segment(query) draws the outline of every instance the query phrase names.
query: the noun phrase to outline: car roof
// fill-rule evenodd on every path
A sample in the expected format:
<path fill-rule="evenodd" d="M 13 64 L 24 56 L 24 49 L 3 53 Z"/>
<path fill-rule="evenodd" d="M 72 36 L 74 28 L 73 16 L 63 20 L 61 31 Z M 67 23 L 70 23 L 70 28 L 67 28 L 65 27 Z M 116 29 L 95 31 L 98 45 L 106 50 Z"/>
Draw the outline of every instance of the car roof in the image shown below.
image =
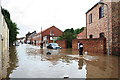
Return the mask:
<path fill-rule="evenodd" d="M 56 43 L 48 43 L 51 44 L 58 44 Z"/>

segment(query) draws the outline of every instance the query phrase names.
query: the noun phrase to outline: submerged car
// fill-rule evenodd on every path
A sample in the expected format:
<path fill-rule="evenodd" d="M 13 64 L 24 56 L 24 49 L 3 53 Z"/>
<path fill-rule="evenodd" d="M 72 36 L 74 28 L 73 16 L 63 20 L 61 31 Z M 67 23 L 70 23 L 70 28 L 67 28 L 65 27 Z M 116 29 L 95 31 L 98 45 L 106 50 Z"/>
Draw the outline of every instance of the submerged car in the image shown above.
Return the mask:
<path fill-rule="evenodd" d="M 47 47 L 49 49 L 61 49 L 61 47 L 56 43 L 49 43 Z"/>

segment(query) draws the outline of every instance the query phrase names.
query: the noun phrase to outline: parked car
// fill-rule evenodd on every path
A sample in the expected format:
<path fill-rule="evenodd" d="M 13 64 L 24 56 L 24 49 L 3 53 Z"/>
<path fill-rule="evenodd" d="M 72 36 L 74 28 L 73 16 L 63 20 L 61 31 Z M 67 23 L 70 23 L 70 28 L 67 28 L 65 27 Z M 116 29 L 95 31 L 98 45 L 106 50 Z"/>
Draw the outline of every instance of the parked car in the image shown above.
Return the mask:
<path fill-rule="evenodd" d="M 63 47 L 61 47 L 56 43 L 49 43 L 47 47 L 49 49 L 61 49 Z"/>

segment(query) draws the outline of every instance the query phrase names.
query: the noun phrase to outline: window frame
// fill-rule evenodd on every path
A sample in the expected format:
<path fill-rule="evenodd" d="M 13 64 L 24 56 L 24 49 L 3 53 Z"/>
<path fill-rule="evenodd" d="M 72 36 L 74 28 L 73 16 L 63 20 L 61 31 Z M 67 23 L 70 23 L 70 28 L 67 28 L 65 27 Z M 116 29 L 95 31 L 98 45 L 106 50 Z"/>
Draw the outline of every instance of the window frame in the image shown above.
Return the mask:
<path fill-rule="evenodd" d="M 103 18 L 104 16 L 104 6 L 101 6 L 99 9 L 99 19 Z"/>
<path fill-rule="evenodd" d="M 90 25 L 93 21 L 92 17 L 92 13 L 90 14 L 89 15 L 89 23 Z"/>

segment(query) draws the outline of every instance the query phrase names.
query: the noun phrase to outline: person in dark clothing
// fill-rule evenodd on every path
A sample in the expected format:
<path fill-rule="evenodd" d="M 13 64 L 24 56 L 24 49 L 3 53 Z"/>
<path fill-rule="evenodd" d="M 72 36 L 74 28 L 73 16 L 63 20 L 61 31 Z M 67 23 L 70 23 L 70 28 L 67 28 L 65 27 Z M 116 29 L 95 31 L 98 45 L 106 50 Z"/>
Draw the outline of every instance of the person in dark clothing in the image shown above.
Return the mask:
<path fill-rule="evenodd" d="M 83 55 L 83 45 L 79 40 L 78 43 L 79 55 Z"/>
<path fill-rule="evenodd" d="M 41 47 L 42 50 L 43 46 L 43 44 L 42 42 L 40 47 Z"/>

